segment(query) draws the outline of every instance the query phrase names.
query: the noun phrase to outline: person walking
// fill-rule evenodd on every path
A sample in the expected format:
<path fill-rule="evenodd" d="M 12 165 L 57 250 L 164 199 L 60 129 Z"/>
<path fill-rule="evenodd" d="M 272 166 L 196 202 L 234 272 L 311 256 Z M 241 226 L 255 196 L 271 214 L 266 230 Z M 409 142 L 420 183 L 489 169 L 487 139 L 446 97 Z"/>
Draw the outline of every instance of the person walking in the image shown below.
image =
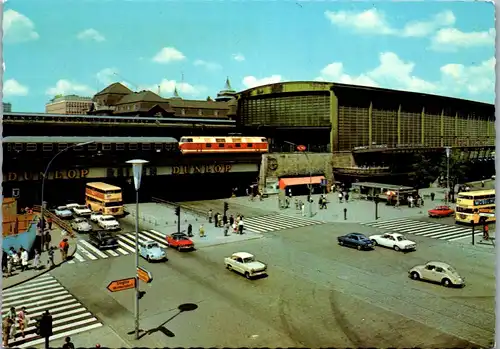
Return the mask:
<path fill-rule="evenodd" d="M 208 219 L 209 223 L 212 223 L 213 213 L 212 209 L 209 209 L 208 214 Z"/>
<path fill-rule="evenodd" d="M 305 204 L 303 203 L 301 203 L 301 212 L 302 216 L 305 216 Z"/>
<path fill-rule="evenodd" d="M 244 226 L 243 216 L 242 216 L 239 221 L 238 224 L 238 231 L 241 236 L 243 234 Z"/>
<path fill-rule="evenodd" d="M 33 263 L 33 267 L 36 271 L 39 267 L 40 261 L 40 254 L 36 248 L 35 250 L 35 254 Z"/>
<path fill-rule="evenodd" d="M 28 269 L 28 265 L 29 257 L 28 253 L 25 249 L 21 247 L 21 271 L 26 271 L 24 270 Z"/>
<path fill-rule="evenodd" d="M 43 239 L 43 247 L 42 251 L 48 251 L 50 246 L 51 240 L 51 235 L 49 230 L 48 230 L 44 232 Z"/>
<path fill-rule="evenodd" d="M 5 272 L 7 268 L 8 255 L 3 249 L 2 251 L 2 271 Z"/>
<path fill-rule="evenodd" d="M 205 237 L 205 229 L 203 224 L 201 224 L 199 228 L 199 234 L 201 238 Z"/>
<path fill-rule="evenodd" d="M 9 319 L 11 323 L 11 326 L 9 327 L 8 336 L 7 334 L 8 339 L 9 337 L 14 339 L 17 332 L 17 328 L 16 328 L 15 324 L 17 317 L 16 311 L 15 307 L 11 307 L 5 317 Z"/>
<path fill-rule="evenodd" d="M 28 327 L 29 319 L 26 312 L 26 308 L 24 307 L 22 307 L 20 312 L 19 312 L 17 317 L 19 329 L 23 338 L 25 338 L 25 329 Z"/>
<path fill-rule="evenodd" d="M 10 334 L 13 326 L 14 325 L 14 321 L 9 317 L 5 317 L 3 320 L 2 325 L 3 348 L 8 348 L 8 343 L 10 338 Z"/>
<path fill-rule="evenodd" d="M 228 222 L 227 221 L 224 225 L 224 236 L 228 236 L 230 234 L 228 234 L 230 226 Z"/>
<path fill-rule="evenodd" d="M 193 237 L 193 233 L 192 231 L 193 229 L 192 224 L 189 224 L 187 228 L 187 232 L 189 237 Z"/>
<path fill-rule="evenodd" d="M 342 203 L 343 195 L 340 191 L 338 194 L 339 203 Z"/>
<path fill-rule="evenodd" d="M 12 256 L 8 256 L 7 263 L 7 276 L 9 277 L 13 275 L 12 270 L 13 272 L 13 268 L 14 260 Z"/>
<path fill-rule="evenodd" d="M 217 212 L 214 216 L 214 226 L 217 227 L 218 227 L 219 217 L 219 213 Z"/>
<path fill-rule="evenodd" d="M 67 259 L 67 255 L 69 248 L 69 246 L 68 239 L 65 238 L 60 242 L 59 247 L 61 254 L 62 261 L 64 261 Z"/>
<path fill-rule="evenodd" d="M 53 221 L 51 217 L 48 217 L 47 220 L 48 230 L 52 230 L 52 225 Z"/>
<path fill-rule="evenodd" d="M 56 249 L 52 245 L 48 251 L 48 261 L 47 263 L 51 269 L 52 268 L 55 266 L 54 259 L 54 250 Z"/>
<path fill-rule="evenodd" d="M 65 342 L 63 346 L 61 347 L 64 349 L 75 349 L 75 347 L 73 343 L 72 344 L 71 339 L 69 336 L 65 338 Z"/>
<path fill-rule="evenodd" d="M 230 215 L 229 220 L 229 224 L 232 226 L 234 222 L 234 220 L 235 220 L 233 215 Z"/>

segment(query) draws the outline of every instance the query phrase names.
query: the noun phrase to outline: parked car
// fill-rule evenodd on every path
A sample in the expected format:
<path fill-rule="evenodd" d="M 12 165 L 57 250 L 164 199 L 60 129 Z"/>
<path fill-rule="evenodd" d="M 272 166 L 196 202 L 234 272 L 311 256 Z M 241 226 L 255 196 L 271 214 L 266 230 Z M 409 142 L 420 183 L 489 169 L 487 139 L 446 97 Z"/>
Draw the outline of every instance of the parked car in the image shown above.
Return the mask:
<path fill-rule="evenodd" d="M 224 260 L 225 265 L 228 270 L 233 271 L 233 270 L 243 275 L 248 279 L 258 276 L 263 275 L 267 275 L 267 268 L 266 264 L 256 260 L 253 254 L 245 252 L 236 252 L 238 253 L 233 253 L 231 257 L 226 257 Z"/>
<path fill-rule="evenodd" d="M 55 213 L 57 217 L 62 218 L 71 218 L 73 215 L 72 211 L 65 206 L 59 206 L 55 209 Z"/>
<path fill-rule="evenodd" d="M 110 231 L 114 230 L 118 230 L 120 229 L 120 225 L 118 221 L 113 216 L 109 215 L 103 215 L 99 217 L 98 218 L 97 223 L 102 229 Z"/>
<path fill-rule="evenodd" d="M 186 234 L 182 233 L 174 233 L 166 236 L 166 241 L 168 246 L 176 249 L 179 251 L 189 249 L 194 249 L 194 243 Z"/>
<path fill-rule="evenodd" d="M 343 246 L 354 247 L 358 249 L 359 250 L 363 250 L 372 249 L 373 247 L 373 242 L 367 237 L 363 234 L 359 233 L 349 233 L 349 234 L 342 236 L 337 237 L 339 245 Z"/>
<path fill-rule="evenodd" d="M 139 249 L 141 257 L 145 258 L 148 262 L 155 261 L 157 261 L 168 260 L 167 255 L 164 249 L 160 248 L 159 244 L 157 242 L 151 241 L 143 241 L 139 243 Z"/>
<path fill-rule="evenodd" d="M 99 230 L 101 231 L 97 231 L 91 232 L 89 234 L 89 242 L 97 247 L 101 250 L 106 249 L 115 249 L 119 247 L 118 241 L 117 240 L 110 232 Z"/>
<path fill-rule="evenodd" d="M 373 235 L 368 238 L 373 242 L 374 245 L 378 245 L 390 248 L 392 248 L 396 251 L 405 251 L 416 250 L 416 243 L 412 241 L 406 239 L 404 235 L 396 233 L 388 233 L 381 235 Z"/>
<path fill-rule="evenodd" d="M 455 212 L 453 209 L 448 206 L 438 206 L 433 209 L 429 210 L 428 213 L 429 217 L 434 218 L 448 217 L 453 216 L 453 215 Z"/>
<path fill-rule="evenodd" d="M 88 232 L 92 231 L 92 227 L 90 223 L 84 218 L 75 218 L 71 224 L 72 229 L 80 233 L 84 232 Z"/>
<path fill-rule="evenodd" d="M 78 216 L 90 216 L 92 212 L 87 206 L 83 205 L 79 205 L 72 208 L 73 212 Z"/>
<path fill-rule="evenodd" d="M 409 270 L 409 276 L 414 280 L 424 280 L 442 284 L 444 287 L 458 286 L 462 287 L 465 286 L 465 279 L 459 275 L 457 271 L 447 263 L 435 261 L 431 261 L 423 265 L 418 265 L 414 267 Z"/>
<path fill-rule="evenodd" d="M 102 216 L 102 212 L 92 212 L 90 215 L 90 220 L 93 222 L 97 223 L 99 218 L 100 217 Z"/>

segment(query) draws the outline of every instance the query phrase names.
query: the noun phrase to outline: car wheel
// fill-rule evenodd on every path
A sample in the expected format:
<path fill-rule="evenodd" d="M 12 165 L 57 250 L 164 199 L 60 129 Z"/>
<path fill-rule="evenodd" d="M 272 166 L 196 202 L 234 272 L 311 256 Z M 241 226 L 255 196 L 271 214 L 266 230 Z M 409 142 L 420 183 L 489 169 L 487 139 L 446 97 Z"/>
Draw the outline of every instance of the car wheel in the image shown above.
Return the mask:
<path fill-rule="evenodd" d="M 377 245 L 377 241 L 376 240 L 372 240 L 373 245 L 376 246 Z"/>
<path fill-rule="evenodd" d="M 251 278 L 249 273 L 248 272 L 244 272 L 246 273 L 244 274 L 247 279 L 250 279 Z"/>
<path fill-rule="evenodd" d="M 179 246 L 178 245 L 177 249 L 180 253 L 181 250 L 181 247 Z"/>
<path fill-rule="evenodd" d="M 343 246 L 344 245 L 343 241 L 340 241 L 338 242 L 340 246 Z"/>
<path fill-rule="evenodd" d="M 227 264 L 226 267 L 230 272 L 232 270 L 232 266 L 229 264 Z"/>
<path fill-rule="evenodd" d="M 146 259 L 149 264 L 151 261 L 149 255 Z"/>
<path fill-rule="evenodd" d="M 358 245 L 357 248 L 360 252 L 362 249 L 362 245 Z"/>
<path fill-rule="evenodd" d="M 450 287 L 452 284 L 450 280 L 446 278 L 442 280 L 442 285 L 445 287 Z"/>
<path fill-rule="evenodd" d="M 416 272 L 412 272 L 410 275 L 413 280 L 419 280 L 420 278 L 419 274 Z"/>
<path fill-rule="evenodd" d="M 399 247 L 395 245 L 394 247 L 393 247 L 395 251 L 400 251 L 400 248 Z"/>

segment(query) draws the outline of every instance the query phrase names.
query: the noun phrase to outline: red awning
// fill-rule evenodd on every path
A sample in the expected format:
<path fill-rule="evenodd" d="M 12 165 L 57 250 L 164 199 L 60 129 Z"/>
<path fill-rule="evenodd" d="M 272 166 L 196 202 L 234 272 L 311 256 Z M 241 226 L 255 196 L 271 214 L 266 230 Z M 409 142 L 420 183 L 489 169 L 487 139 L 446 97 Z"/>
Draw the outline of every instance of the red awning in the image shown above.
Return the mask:
<path fill-rule="evenodd" d="M 288 178 L 283 178 L 279 180 L 279 188 L 281 189 L 285 189 L 286 187 L 300 185 L 317 184 L 321 184 L 321 180 L 325 180 L 325 176 L 312 176 L 314 177 L 310 177 Z"/>

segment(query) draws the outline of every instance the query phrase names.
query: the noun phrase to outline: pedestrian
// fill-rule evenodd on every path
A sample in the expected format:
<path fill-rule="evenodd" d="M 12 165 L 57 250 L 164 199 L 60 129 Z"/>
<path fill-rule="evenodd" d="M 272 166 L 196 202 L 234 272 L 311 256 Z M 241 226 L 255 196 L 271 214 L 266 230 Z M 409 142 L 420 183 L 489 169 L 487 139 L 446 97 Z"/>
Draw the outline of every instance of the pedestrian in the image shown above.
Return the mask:
<path fill-rule="evenodd" d="M 53 222 L 51 217 L 48 217 L 47 219 L 48 229 L 51 230 L 52 230 L 52 224 Z"/>
<path fill-rule="evenodd" d="M 218 227 L 219 219 L 219 213 L 217 212 L 214 217 L 214 226 L 217 227 Z"/>
<path fill-rule="evenodd" d="M 233 233 L 235 233 L 235 235 L 238 231 L 238 226 L 235 221 L 232 225 Z"/>
<path fill-rule="evenodd" d="M 51 240 L 51 236 L 50 231 L 45 231 L 43 237 L 43 247 L 42 252 L 43 250 L 48 251 L 50 246 Z"/>
<path fill-rule="evenodd" d="M 202 223 L 199 228 L 199 234 L 201 238 L 205 237 L 205 229 Z"/>
<path fill-rule="evenodd" d="M 28 327 L 29 319 L 26 313 L 26 308 L 24 307 L 22 307 L 20 312 L 19 312 L 17 317 L 19 328 L 20 331 L 23 338 L 25 338 L 25 329 Z"/>
<path fill-rule="evenodd" d="M 234 222 L 234 216 L 232 215 L 230 215 L 229 220 L 229 224 L 232 226 Z"/>
<path fill-rule="evenodd" d="M 225 226 L 228 221 L 228 218 L 226 214 L 224 214 L 224 216 L 222 218 L 222 222 L 224 226 Z"/>
<path fill-rule="evenodd" d="M 61 254 L 62 261 L 64 261 L 67 259 L 67 255 L 69 248 L 69 246 L 68 239 L 65 238 L 60 242 L 59 247 Z"/>
<path fill-rule="evenodd" d="M 65 339 L 65 342 L 63 346 L 61 347 L 64 349 L 75 349 L 75 347 L 73 343 L 72 344 L 71 339 L 68 335 Z"/>
<path fill-rule="evenodd" d="M 241 236 L 243 234 L 244 226 L 243 217 L 239 220 L 238 225 L 238 231 Z"/>
<path fill-rule="evenodd" d="M 187 230 L 188 235 L 189 237 L 193 237 L 192 228 L 193 230 L 192 224 L 189 224 Z"/>
<path fill-rule="evenodd" d="M 347 203 L 349 199 L 349 193 L 347 192 L 345 192 L 345 202 Z"/>
<path fill-rule="evenodd" d="M 33 263 L 33 267 L 36 271 L 39 267 L 40 261 L 40 254 L 36 248 L 35 250 L 35 254 Z"/>
<path fill-rule="evenodd" d="M 52 245 L 48 251 L 48 260 L 47 264 L 52 268 L 55 266 L 54 259 L 54 250 L 56 249 Z"/>
<path fill-rule="evenodd" d="M 5 317 L 2 322 L 3 346 L 4 348 L 8 348 L 8 344 L 10 337 L 11 330 L 13 326 L 14 322 L 10 317 Z"/>
<path fill-rule="evenodd" d="M 7 263 L 7 276 L 11 276 L 14 274 L 12 273 L 13 269 L 14 261 L 12 256 L 8 256 Z"/>
<path fill-rule="evenodd" d="M 219 214 L 218 217 L 218 227 L 223 227 L 223 219 L 222 214 Z"/>
<path fill-rule="evenodd" d="M 6 271 L 7 267 L 8 254 L 3 250 L 2 251 L 2 270 L 3 272 Z"/>
<path fill-rule="evenodd" d="M 339 203 L 342 203 L 343 195 L 340 191 L 338 195 Z"/>
<path fill-rule="evenodd" d="M 228 222 L 227 221 L 224 225 L 224 236 L 228 236 L 228 234 L 230 226 Z"/>
<path fill-rule="evenodd" d="M 485 183 L 483 179 L 481 182 L 481 187 L 484 188 L 485 187 Z"/>
<path fill-rule="evenodd" d="M 28 265 L 29 257 L 28 253 L 25 249 L 21 247 L 21 271 L 26 271 L 24 270 L 28 269 Z"/>
<path fill-rule="evenodd" d="M 212 223 L 213 213 L 212 209 L 209 209 L 208 214 L 208 219 L 209 223 Z"/>
<path fill-rule="evenodd" d="M 301 203 L 301 212 L 302 216 L 305 216 L 305 204 L 303 203 Z"/>
<path fill-rule="evenodd" d="M 17 332 L 17 328 L 16 328 L 15 324 L 17 317 L 16 311 L 15 307 L 11 307 L 9 311 L 6 315 L 6 317 L 10 319 L 12 324 L 12 326 L 10 326 L 9 333 L 8 331 L 10 338 L 14 339 Z"/>
<path fill-rule="evenodd" d="M 434 201 L 435 197 L 435 193 L 433 192 L 431 192 L 430 197 L 431 197 L 431 201 Z"/>
<path fill-rule="evenodd" d="M 323 209 L 323 198 L 321 195 L 318 201 L 319 209 Z"/>

